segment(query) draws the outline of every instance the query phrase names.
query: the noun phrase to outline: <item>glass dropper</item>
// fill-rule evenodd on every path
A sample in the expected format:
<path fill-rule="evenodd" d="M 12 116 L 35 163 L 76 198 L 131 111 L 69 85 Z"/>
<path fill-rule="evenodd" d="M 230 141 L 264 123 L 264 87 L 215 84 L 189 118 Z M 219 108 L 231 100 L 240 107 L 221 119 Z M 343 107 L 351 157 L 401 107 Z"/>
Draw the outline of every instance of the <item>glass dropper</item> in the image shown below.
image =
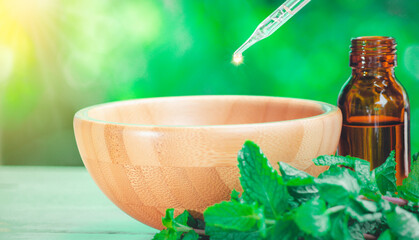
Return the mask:
<path fill-rule="evenodd" d="M 244 44 L 239 47 L 234 53 L 233 58 L 233 63 L 237 65 L 241 64 L 243 62 L 243 58 L 242 53 L 251 46 L 257 42 L 269 36 L 274 32 L 286 22 L 311 0 L 287 0 L 263 21 L 261 22 L 253 33 L 247 40 Z"/>

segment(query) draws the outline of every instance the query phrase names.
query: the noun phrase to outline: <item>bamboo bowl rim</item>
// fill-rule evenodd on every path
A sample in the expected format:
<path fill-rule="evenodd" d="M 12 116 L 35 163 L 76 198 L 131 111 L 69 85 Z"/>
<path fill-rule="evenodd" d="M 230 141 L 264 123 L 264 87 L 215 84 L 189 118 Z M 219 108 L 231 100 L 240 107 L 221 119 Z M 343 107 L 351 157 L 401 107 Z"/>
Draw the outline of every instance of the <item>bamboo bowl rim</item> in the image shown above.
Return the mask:
<path fill-rule="evenodd" d="M 191 96 L 181 96 L 159 97 L 134 99 L 117 101 L 93 105 L 82 109 L 76 112 L 74 118 L 98 124 L 107 124 L 119 126 L 133 127 L 150 128 L 172 129 L 179 128 L 198 128 L 202 129 L 221 128 L 229 128 L 233 127 L 238 128 L 242 128 L 260 126 L 265 126 L 281 124 L 292 122 L 321 119 L 340 111 L 338 107 L 331 104 L 315 100 L 285 97 L 267 96 L 245 95 L 193 95 Z M 243 99 L 252 100 L 275 100 L 280 101 L 291 100 L 295 102 L 308 103 L 314 106 L 318 105 L 323 112 L 320 114 L 308 117 L 299 118 L 287 120 L 275 121 L 256 123 L 234 124 L 210 125 L 170 125 L 148 124 L 122 123 L 123 122 L 106 121 L 89 116 L 89 111 L 100 108 L 108 108 L 129 105 L 138 102 L 146 102 L 169 101 L 187 99 L 193 99 L 197 100 L 201 99 L 212 99 L 225 99 L 238 100 Z"/>

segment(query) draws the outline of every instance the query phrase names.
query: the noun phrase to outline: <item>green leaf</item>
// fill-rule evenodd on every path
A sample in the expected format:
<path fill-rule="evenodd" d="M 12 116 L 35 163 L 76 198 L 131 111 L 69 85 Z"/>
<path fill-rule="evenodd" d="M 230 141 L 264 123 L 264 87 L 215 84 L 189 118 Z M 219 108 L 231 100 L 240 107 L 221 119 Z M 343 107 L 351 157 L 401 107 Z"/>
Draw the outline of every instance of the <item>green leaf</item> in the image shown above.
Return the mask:
<path fill-rule="evenodd" d="M 319 196 L 319 191 L 315 184 L 308 184 L 307 185 L 308 181 L 303 179 L 302 180 L 298 179 L 294 179 L 287 182 L 287 188 L 290 195 L 294 198 L 296 202 L 300 203 L 300 204 L 312 199 L 313 199 Z M 313 183 L 313 180 L 309 181 Z"/>
<path fill-rule="evenodd" d="M 397 206 L 392 205 L 392 209 L 384 214 L 386 215 L 387 223 L 392 233 L 396 236 L 401 239 L 419 239 L 419 223 L 416 217 L 411 213 Z"/>
<path fill-rule="evenodd" d="M 350 199 L 349 203 L 346 207 L 345 211 L 351 218 L 356 220 L 361 223 L 366 222 L 370 222 L 377 221 L 383 217 L 382 213 L 378 211 L 380 209 L 379 208 L 376 202 L 368 201 L 369 200 L 355 199 Z"/>
<path fill-rule="evenodd" d="M 276 222 L 276 223 L 272 232 L 270 239 L 274 240 L 278 239 L 285 240 L 293 240 L 298 239 L 298 237 L 302 236 L 302 233 L 296 224 L 292 219 L 281 219 Z M 281 237 L 279 239 L 278 235 L 279 236 Z"/>
<path fill-rule="evenodd" d="M 204 217 L 206 222 L 206 227 L 215 227 L 227 230 L 247 231 L 266 228 L 265 223 L 265 218 L 263 212 L 263 208 L 259 207 L 255 204 L 249 204 L 234 202 L 225 202 L 225 201 L 207 208 L 204 213 Z"/>
<path fill-rule="evenodd" d="M 297 208 L 295 214 L 294 219 L 298 227 L 303 231 L 308 234 L 318 237 L 325 235 L 329 231 L 330 227 L 330 221 L 329 216 L 326 212 L 326 204 L 323 200 L 319 199 L 314 199 L 302 204 L 301 206 Z"/>
<path fill-rule="evenodd" d="M 382 233 L 380 235 L 378 239 L 379 240 L 396 240 L 396 238 L 391 232 L 388 228 L 387 230 L 386 230 Z"/>
<path fill-rule="evenodd" d="M 347 159 L 343 156 L 333 155 L 322 155 L 312 160 L 315 165 L 318 166 L 336 166 L 343 165 L 349 167 L 354 168 L 354 162 Z"/>
<path fill-rule="evenodd" d="M 187 225 L 193 224 L 198 225 L 198 222 L 186 211 L 185 211 L 181 214 L 175 218 L 174 217 L 174 209 L 172 208 L 166 210 L 166 214 L 165 215 L 162 219 L 163 226 L 164 226 L 168 229 L 165 229 L 156 234 L 153 239 L 160 240 L 177 240 L 181 238 L 181 236 L 184 232 L 188 232 L 192 230 L 193 228 Z"/>
<path fill-rule="evenodd" d="M 352 240 L 352 237 L 348 228 L 348 226 L 349 216 L 344 213 L 346 212 L 341 211 L 337 212 L 330 215 L 330 225 L 332 226 L 330 230 L 330 235 L 332 239 L 351 240 Z"/>
<path fill-rule="evenodd" d="M 176 232 L 175 230 L 171 229 L 165 229 L 154 235 L 153 240 L 179 240 L 181 237 L 182 232 Z"/>
<path fill-rule="evenodd" d="M 372 201 L 368 200 L 360 199 L 361 198 L 357 198 L 355 199 L 354 199 L 350 202 L 355 202 L 361 206 L 365 211 L 372 212 L 378 212 L 380 210 L 378 205 L 377 202 Z"/>
<path fill-rule="evenodd" d="M 209 207 L 205 210 L 204 215 L 206 222 L 205 230 L 206 234 L 210 235 L 212 240 L 223 239 L 260 239 L 266 236 L 268 230 L 273 228 L 271 227 L 266 228 L 266 225 L 262 207 L 257 207 L 256 203 L 252 204 L 248 204 L 241 202 L 231 201 L 233 202 L 222 202 Z M 232 196 L 238 196 L 239 195 L 237 191 L 233 191 Z"/>
<path fill-rule="evenodd" d="M 248 231 L 226 230 L 225 229 L 213 226 L 206 226 L 205 231 L 205 233 L 209 235 L 210 236 L 210 240 L 252 240 L 263 239 L 261 236 L 261 231 L 257 229 Z M 271 231 L 271 228 L 268 227 L 267 232 Z M 268 234 L 271 235 L 273 234 Z"/>
<path fill-rule="evenodd" d="M 232 193 L 230 195 L 231 198 L 230 201 L 235 202 L 244 203 L 244 201 L 242 197 L 240 196 L 240 192 L 239 192 L 234 189 L 233 189 Z"/>
<path fill-rule="evenodd" d="M 355 219 L 361 223 L 367 222 L 370 221 L 375 221 L 381 218 L 382 217 L 382 213 L 375 213 L 361 214 L 359 211 L 359 209 L 355 209 L 351 207 L 348 207 L 345 212 L 354 219 Z"/>
<path fill-rule="evenodd" d="M 293 236 L 292 234 L 299 231 L 298 228 L 294 229 L 288 228 L 288 232 L 284 235 L 278 234 L 279 232 L 275 231 L 277 224 L 269 225 L 262 231 L 266 231 L 266 238 L 263 235 L 260 229 L 256 229 L 247 231 L 227 230 L 218 227 L 212 226 L 206 226 L 205 233 L 210 236 L 210 240 L 250 240 L 265 239 L 270 239 L 274 240 L 278 239 L 278 236 L 281 236 L 281 239 L 290 239 L 294 240 Z M 294 232 L 291 231 L 294 230 Z"/>
<path fill-rule="evenodd" d="M 385 195 L 387 192 L 394 193 L 397 191 L 396 178 L 396 170 L 395 151 L 392 151 L 384 163 L 378 167 L 373 170 L 372 176 L 375 176 L 375 180 L 377 184 L 379 191 L 380 189 L 381 194 Z"/>
<path fill-rule="evenodd" d="M 190 231 L 185 234 L 184 235 L 182 239 L 183 240 L 197 240 L 199 239 L 199 235 L 194 231 L 192 230 Z"/>
<path fill-rule="evenodd" d="M 314 177 L 283 162 L 279 162 L 279 164 L 281 175 L 284 181 L 287 186 L 287 189 L 289 193 L 297 202 L 302 203 L 319 196 L 318 190 L 314 183 Z"/>
<path fill-rule="evenodd" d="M 412 155 L 412 162 L 416 162 L 419 158 L 419 152 L 416 152 L 416 153 Z"/>
<path fill-rule="evenodd" d="M 314 180 L 319 191 L 321 198 L 328 202 L 329 204 L 334 205 L 343 204 L 349 201 L 349 196 L 354 198 L 359 195 L 360 189 L 358 182 L 354 175 L 353 171 L 348 169 L 335 166 L 332 166 L 330 169 L 322 173 L 318 178 Z"/>
<path fill-rule="evenodd" d="M 184 232 L 191 230 L 192 230 L 192 228 L 188 226 L 188 219 L 193 217 L 186 211 L 185 211 L 181 214 L 175 219 L 174 216 L 174 209 L 172 208 L 166 210 L 166 215 L 162 219 L 163 226 L 170 230 L 171 229 L 172 230 Z"/>
<path fill-rule="evenodd" d="M 371 176 L 370 167 L 370 163 L 367 161 L 361 159 L 353 158 L 355 162 L 355 168 L 354 166 L 355 174 L 355 175 L 360 185 L 362 192 L 370 192 L 375 193 L 378 191 L 378 187 L 375 180 Z"/>
<path fill-rule="evenodd" d="M 370 164 L 368 161 L 361 159 L 349 156 L 345 156 L 327 155 L 322 155 L 312 160 L 316 166 L 338 166 L 340 165 L 348 167 L 353 169 L 358 172 L 360 172 L 366 176 L 369 176 L 370 168 Z"/>
<path fill-rule="evenodd" d="M 407 200 L 417 203 L 419 202 L 419 161 L 414 161 L 411 166 L 411 171 L 406 179 L 403 180 L 403 185 L 398 187 L 398 191 L 401 197 Z"/>
<path fill-rule="evenodd" d="M 296 178 L 300 179 L 313 178 L 312 176 L 305 172 L 295 168 L 288 164 L 284 162 L 278 162 L 280 169 L 281 175 L 283 179 L 285 182 L 292 179 Z"/>
<path fill-rule="evenodd" d="M 176 217 L 174 223 L 175 221 L 175 226 L 178 225 L 188 225 L 188 222 L 189 218 L 193 218 L 192 217 L 186 210 L 184 212 Z"/>
<path fill-rule="evenodd" d="M 340 166 L 340 165 L 351 168 L 355 171 L 355 175 L 360 185 L 360 187 L 367 191 L 376 192 L 378 189 L 375 183 L 371 178 L 370 173 L 370 164 L 368 161 L 361 159 L 349 156 L 344 157 L 342 156 L 336 156 L 322 155 L 313 160 L 314 164 L 320 166 Z"/>
<path fill-rule="evenodd" d="M 166 215 L 162 218 L 162 222 L 163 226 L 164 226 L 168 229 L 174 229 L 175 231 L 174 224 L 174 209 L 172 208 L 166 210 Z"/>
<path fill-rule="evenodd" d="M 196 229 L 203 229 L 201 230 L 205 229 L 205 222 L 202 220 L 193 218 L 188 212 L 187 225 L 190 227 Z M 178 217 L 181 216 L 180 214 Z M 186 210 L 185 212 L 187 212 Z M 177 218 L 176 219 L 177 221 Z"/>
<path fill-rule="evenodd" d="M 240 181 L 244 191 L 242 196 L 245 202 L 256 202 L 265 207 L 266 217 L 271 218 L 277 218 L 285 211 L 288 205 L 289 196 L 286 187 L 283 183 L 281 176 L 273 168 L 259 147 L 254 143 L 250 141 L 246 141 L 243 147 L 239 152 L 238 157 L 240 173 L 241 174 Z"/>

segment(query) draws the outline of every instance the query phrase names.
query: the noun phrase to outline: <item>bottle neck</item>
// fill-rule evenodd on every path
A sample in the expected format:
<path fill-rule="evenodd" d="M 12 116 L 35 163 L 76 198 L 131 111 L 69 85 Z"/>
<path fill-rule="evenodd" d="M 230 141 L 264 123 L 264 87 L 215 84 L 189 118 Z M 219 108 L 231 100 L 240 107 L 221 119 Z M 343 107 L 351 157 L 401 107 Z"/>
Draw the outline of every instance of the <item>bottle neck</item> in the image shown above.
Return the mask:
<path fill-rule="evenodd" d="M 397 66 L 397 57 L 395 54 L 381 55 L 380 54 L 374 55 L 365 55 L 353 53 L 351 53 L 350 58 L 350 66 L 353 68 L 363 69 L 364 68 L 368 69 L 377 68 L 392 68 L 392 69 Z"/>
<path fill-rule="evenodd" d="M 394 68 L 395 67 L 381 67 L 377 68 L 352 68 L 352 76 L 357 79 L 369 79 L 374 78 L 378 79 L 382 78 L 391 79 L 395 79 Z"/>
<path fill-rule="evenodd" d="M 394 39 L 390 37 L 361 37 L 352 39 L 351 43 L 350 62 L 350 67 L 360 69 L 383 68 L 392 68 L 396 67 L 397 63 L 396 50 L 396 43 Z"/>

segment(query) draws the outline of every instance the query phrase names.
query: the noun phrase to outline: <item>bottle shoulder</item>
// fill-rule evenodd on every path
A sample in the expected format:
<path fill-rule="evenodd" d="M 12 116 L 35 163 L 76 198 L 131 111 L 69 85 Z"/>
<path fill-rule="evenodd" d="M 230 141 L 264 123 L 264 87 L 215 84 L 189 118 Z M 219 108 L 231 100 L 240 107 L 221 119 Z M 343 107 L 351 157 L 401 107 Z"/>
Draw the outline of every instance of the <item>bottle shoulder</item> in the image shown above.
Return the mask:
<path fill-rule="evenodd" d="M 340 91 L 338 99 L 338 103 L 342 103 L 346 101 L 353 101 L 357 99 L 363 99 L 362 103 L 370 104 L 373 102 L 383 102 L 383 98 L 390 102 L 394 101 L 398 101 L 402 102 L 408 100 L 407 92 L 402 85 L 396 78 L 392 79 L 376 79 L 378 78 L 370 79 L 358 79 L 351 76 L 345 83 Z"/>
<path fill-rule="evenodd" d="M 404 88 L 396 78 L 387 79 L 381 78 L 358 78 L 351 76 L 345 83 L 342 88 L 338 98 L 338 105 L 341 109 L 345 119 L 355 116 L 370 116 L 375 115 L 388 116 L 392 116 L 403 119 L 402 115 L 409 107 L 409 103 L 407 94 Z"/>

